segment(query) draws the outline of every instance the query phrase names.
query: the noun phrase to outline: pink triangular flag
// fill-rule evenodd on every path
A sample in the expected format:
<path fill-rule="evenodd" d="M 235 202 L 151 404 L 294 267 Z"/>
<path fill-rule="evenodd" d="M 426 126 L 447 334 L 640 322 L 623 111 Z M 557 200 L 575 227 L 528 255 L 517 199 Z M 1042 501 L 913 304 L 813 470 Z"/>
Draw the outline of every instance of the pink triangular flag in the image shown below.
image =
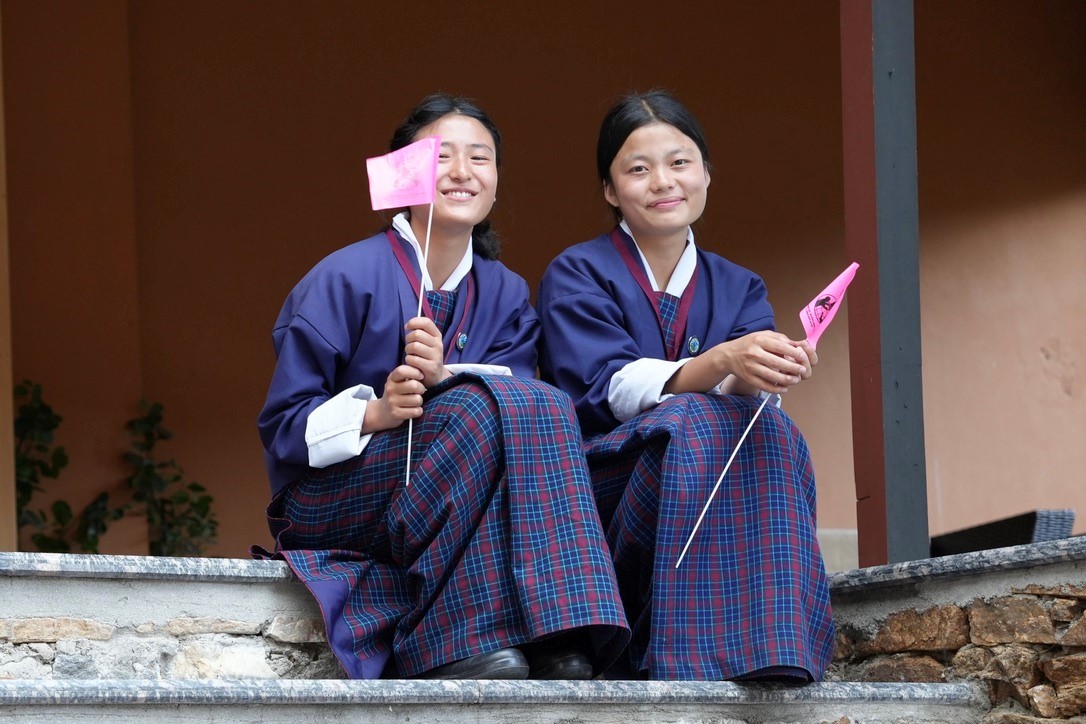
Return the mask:
<path fill-rule="evenodd" d="M 372 208 L 377 210 L 427 204 L 434 201 L 439 151 L 441 142 L 439 136 L 431 136 L 379 157 L 368 158 L 366 162 Z"/>
<path fill-rule="evenodd" d="M 845 294 L 846 289 L 853 279 L 860 264 L 854 262 L 806 306 L 800 312 L 800 320 L 807 336 L 807 340 L 812 347 L 816 347 L 818 339 L 835 316 Z"/>

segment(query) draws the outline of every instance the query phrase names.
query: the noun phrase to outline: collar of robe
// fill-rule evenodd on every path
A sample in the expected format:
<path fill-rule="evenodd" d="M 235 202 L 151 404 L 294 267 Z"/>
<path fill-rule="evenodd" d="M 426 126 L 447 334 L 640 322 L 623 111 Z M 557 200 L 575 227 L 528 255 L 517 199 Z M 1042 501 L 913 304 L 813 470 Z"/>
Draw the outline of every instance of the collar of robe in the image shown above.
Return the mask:
<path fill-rule="evenodd" d="M 687 323 L 697 284 L 699 272 L 697 265 L 680 299 L 675 320 L 675 332 L 670 335 L 666 334 L 665 324 L 661 310 L 660 299 L 650 283 L 647 274 L 635 255 L 636 249 L 633 240 L 617 226 L 610 234 L 611 241 L 633 277 L 642 290 L 656 314 L 668 361 L 677 361 L 681 355 Z M 692 343 L 690 353 L 697 352 Z"/>
<path fill-rule="evenodd" d="M 385 232 L 396 260 L 417 297 L 421 300 L 422 315 L 433 320 L 433 313 L 421 286 L 421 272 L 409 259 L 404 249 L 405 242 L 390 227 Z M 452 335 L 443 338 L 444 356 L 445 364 L 449 363 L 454 347 L 458 352 L 462 352 L 468 341 L 467 326 L 474 299 L 474 272 L 466 275 L 466 299 L 460 321 Z M 453 340 L 455 344 L 449 344 L 448 340 Z"/>

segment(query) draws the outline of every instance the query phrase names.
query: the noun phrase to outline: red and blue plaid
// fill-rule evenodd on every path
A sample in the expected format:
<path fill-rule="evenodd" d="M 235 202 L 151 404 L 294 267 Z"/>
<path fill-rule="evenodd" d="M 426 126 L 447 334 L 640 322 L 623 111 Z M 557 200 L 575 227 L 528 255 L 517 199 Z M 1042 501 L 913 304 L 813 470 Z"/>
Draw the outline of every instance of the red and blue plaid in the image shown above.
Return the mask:
<path fill-rule="evenodd" d="M 426 294 L 427 304 L 429 305 L 433 321 L 443 336 L 447 335 L 457 300 L 457 292 L 444 290 L 428 290 Z M 443 340 L 446 346 L 451 343 L 455 343 L 455 340 Z"/>
<path fill-rule="evenodd" d="M 807 445 L 793 422 L 778 408 L 767 406 L 740 450 L 679 570 L 674 565 L 727 459 L 757 407 L 757 398 L 681 393 L 586 445 L 602 521 L 608 536 L 633 637 L 623 662 L 633 674 L 659 679 L 726 680 L 766 667 L 787 666 L 805 669 L 818 680 L 833 656 L 834 632 L 824 566 L 815 535 L 815 484 Z"/>
<path fill-rule="evenodd" d="M 597 513 L 571 401 L 565 394 L 539 381 L 512 377 L 459 375 L 430 391 L 414 430 L 411 484 L 405 489 L 406 426 L 374 436 L 361 457 L 312 473 L 282 493 L 268 510 L 279 552 L 319 600 L 333 651 L 351 677 L 410 676 L 466 657 L 579 629 L 600 670 L 613 663 L 630 636 Z"/>

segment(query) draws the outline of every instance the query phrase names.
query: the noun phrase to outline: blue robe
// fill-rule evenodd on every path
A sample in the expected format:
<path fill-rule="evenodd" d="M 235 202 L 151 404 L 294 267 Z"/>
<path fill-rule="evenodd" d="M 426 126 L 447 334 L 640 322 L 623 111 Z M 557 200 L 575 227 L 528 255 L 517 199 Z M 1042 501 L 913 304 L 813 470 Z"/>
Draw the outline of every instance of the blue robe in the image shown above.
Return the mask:
<path fill-rule="evenodd" d="M 404 324 L 416 314 L 417 297 L 383 234 L 342 249 L 319 263 L 290 293 L 272 333 L 278 361 L 259 425 L 274 495 L 267 516 L 277 546 L 274 554 L 254 549 L 256 555 L 282 557 L 319 602 L 330 647 L 350 677 L 411 676 L 469 656 L 558 636 L 575 635 L 601 671 L 615 660 L 629 636 L 583 456 L 575 415 L 567 395 L 533 378 L 539 325 L 524 281 L 497 262 L 474 256 L 471 272 L 460 285 L 444 337 L 448 362 L 509 366 L 514 376 L 459 374 L 428 390 L 414 427 L 410 487 L 404 487 L 407 424 L 374 434 L 361 455 L 319 470 L 307 467 L 306 418 L 314 408 L 343 390 L 366 383 L 380 396 L 387 376 L 404 359 Z M 462 350 L 453 340 L 452 329 L 468 334 Z M 397 238 L 411 260 L 416 259 L 404 240 Z"/>
<path fill-rule="evenodd" d="M 315 266 L 296 286 L 286 300 L 272 331 L 278 361 L 259 423 L 273 495 L 304 474 L 309 466 L 304 430 L 309 413 L 342 390 L 364 383 L 381 396 L 387 376 L 404 358 L 404 325 L 417 314 L 417 295 L 396 260 L 386 235 L 380 234 L 334 252 Z M 475 304 L 468 321 L 466 346 L 461 350 L 450 340 L 445 340 L 449 363 L 466 362 L 509 366 L 515 376 L 535 377 L 539 322 L 528 301 L 527 283 L 499 262 L 474 256 L 471 273 L 475 287 Z M 459 285 L 450 327 L 457 330 L 465 314 L 467 277 Z M 406 241 L 398 238 L 418 275 L 417 258 Z"/>
<path fill-rule="evenodd" d="M 542 377 L 572 395 L 586 441 L 586 456 L 632 634 L 620 674 L 661 679 L 723 680 L 749 677 L 820 678 L 829 663 L 835 639 L 826 576 L 816 537 L 814 476 L 806 443 L 792 421 L 777 406 L 766 406 L 737 456 L 680 569 L 676 561 L 726 461 L 758 405 L 756 396 L 681 393 L 619 424 L 606 399 L 612 376 L 627 364 L 643 358 L 666 359 L 664 337 L 654 309 L 607 234 L 567 249 L 552 262 L 542 280 L 537 305 L 543 329 L 540 358 Z M 696 291 L 682 338 L 681 358 L 755 331 L 773 329 L 773 315 L 760 277 L 712 253 L 698 249 Z"/>
<path fill-rule="evenodd" d="M 666 359 L 665 344 L 652 306 L 606 234 L 593 240 L 571 247 L 553 261 L 542 280 L 538 304 L 544 324 L 544 340 L 539 352 L 543 377 L 571 395 L 585 434 L 605 433 L 619 425 L 606 402 L 611 377 L 627 364 L 641 358 Z M 696 336 L 700 350 L 756 331 L 773 329 L 773 315 L 762 280 L 751 272 L 699 247 L 697 285 L 682 346 L 682 358 L 691 356 L 688 339 Z"/>

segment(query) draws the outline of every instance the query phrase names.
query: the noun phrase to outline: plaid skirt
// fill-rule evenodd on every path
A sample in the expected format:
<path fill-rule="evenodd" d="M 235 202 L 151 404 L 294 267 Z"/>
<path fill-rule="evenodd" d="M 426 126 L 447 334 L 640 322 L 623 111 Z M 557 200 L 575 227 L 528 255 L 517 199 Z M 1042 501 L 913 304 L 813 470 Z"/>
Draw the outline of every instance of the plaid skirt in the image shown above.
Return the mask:
<path fill-rule="evenodd" d="M 835 636 L 825 569 L 815 535 L 815 483 L 807 445 L 787 414 L 767 404 L 732 464 L 680 568 L 675 564 L 709 495 L 737 441 L 757 408 L 758 400 L 750 397 L 680 394 L 587 443 L 587 457 L 633 636 L 622 663 L 630 674 L 659 679 L 726 680 L 768 667 L 798 667 L 820 679 L 831 659 Z"/>
<path fill-rule="evenodd" d="M 278 495 L 267 511 L 277 550 L 320 603 L 330 647 L 351 678 L 412 675 L 480 653 L 530 642 L 579 629 L 577 643 L 587 647 L 599 671 L 613 663 L 630 637 L 583 456 L 582 445 L 571 404 L 567 395 L 538 381 L 513 377 L 458 375 L 429 391 L 413 434 L 410 486 L 404 487 L 407 425 L 374 435 L 360 457 L 314 471 Z"/>

